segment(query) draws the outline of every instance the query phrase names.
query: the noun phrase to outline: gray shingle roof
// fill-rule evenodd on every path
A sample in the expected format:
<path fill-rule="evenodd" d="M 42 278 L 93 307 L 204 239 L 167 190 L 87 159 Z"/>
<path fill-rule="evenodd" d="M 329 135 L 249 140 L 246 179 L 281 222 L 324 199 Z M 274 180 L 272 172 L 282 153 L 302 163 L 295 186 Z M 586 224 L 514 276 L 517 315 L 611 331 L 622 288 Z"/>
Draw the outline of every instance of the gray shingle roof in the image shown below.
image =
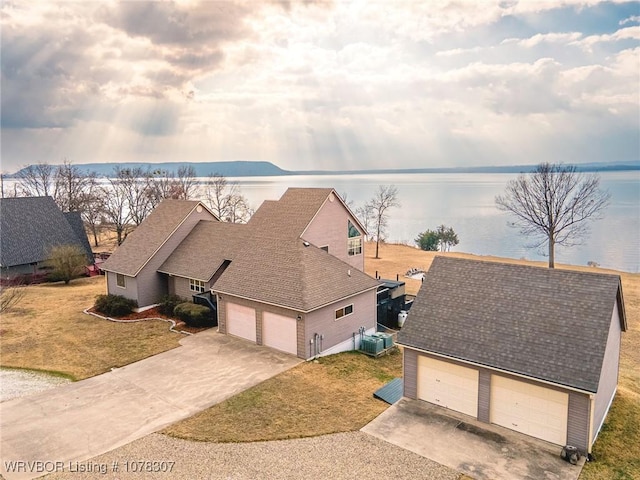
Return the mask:
<path fill-rule="evenodd" d="M 399 343 L 427 351 L 595 393 L 598 386 L 614 305 L 618 302 L 623 330 L 626 326 L 620 276 L 442 257 L 436 256 L 398 337 Z"/>
<path fill-rule="evenodd" d="M 48 258 L 49 251 L 53 246 L 69 244 L 77 245 L 84 248 L 82 238 L 78 238 L 72 227 L 51 197 L 21 197 L 19 198 L 6 198 L 0 199 L 0 236 L 1 240 L 0 251 L 0 264 L 5 267 L 41 262 Z M 87 242 L 85 233 L 83 241 Z"/>
<path fill-rule="evenodd" d="M 201 202 L 181 200 L 166 199 L 138 226 L 102 265 L 101 269 L 135 277 L 142 268 L 171 235 L 174 231 L 197 206 Z"/>
<path fill-rule="evenodd" d="M 93 253 L 86 232 L 82 218 L 80 212 L 73 211 L 75 212 L 65 212 L 64 215 L 67 221 L 70 225 L 79 240 L 82 245 L 84 251 L 90 263 L 93 263 L 94 261 Z"/>

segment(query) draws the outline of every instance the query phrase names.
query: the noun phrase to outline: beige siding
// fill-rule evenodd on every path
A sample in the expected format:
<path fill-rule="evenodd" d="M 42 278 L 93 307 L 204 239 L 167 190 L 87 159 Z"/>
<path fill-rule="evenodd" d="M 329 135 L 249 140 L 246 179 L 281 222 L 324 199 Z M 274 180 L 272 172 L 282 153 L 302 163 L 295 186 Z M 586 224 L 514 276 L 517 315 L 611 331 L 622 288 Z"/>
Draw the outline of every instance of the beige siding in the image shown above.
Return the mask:
<path fill-rule="evenodd" d="M 213 216 L 204 208 L 199 214 L 195 209 L 159 249 L 150 261 L 145 265 L 137 276 L 139 288 L 138 289 L 138 301 L 140 306 L 147 306 L 158 302 L 162 296 L 168 293 L 168 286 L 167 275 L 156 272 L 160 267 L 200 220 L 210 220 L 215 221 Z"/>
<path fill-rule="evenodd" d="M 617 387 L 621 336 L 621 330 L 619 313 L 617 301 L 614 301 L 613 312 L 607 342 L 598 389 L 595 399 L 594 414 L 594 420 L 591 443 L 594 442 L 605 418 Z"/>
<path fill-rule="evenodd" d="M 305 359 L 312 356 L 311 346 L 310 342 L 316 333 L 323 336 L 322 349 L 324 351 L 350 338 L 362 325 L 367 330 L 376 329 L 376 290 L 371 290 L 312 312 L 306 315 Z M 353 313 L 337 320 L 335 320 L 335 310 L 353 304 Z"/>
<path fill-rule="evenodd" d="M 320 209 L 303 234 L 303 238 L 318 247 L 329 246 L 329 253 L 364 272 L 364 233 L 362 236 L 362 243 L 363 251 L 360 255 L 349 256 L 347 251 L 348 241 L 348 221 L 351 220 L 353 224 L 357 226 L 357 222 L 344 206 L 339 199 L 335 198 L 333 202 L 328 199 Z"/>
<path fill-rule="evenodd" d="M 567 444 L 577 447 L 584 453 L 588 452 L 590 448 L 589 441 L 590 401 L 590 396 L 576 392 L 569 392 L 569 401 L 568 412 L 569 410 L 567 429 Z"/>
<path fill-rule="evenodd" d="M 418 352 L 405 346 L 403 350 L 403 367 L 404 389 L 404 396 L 413 399 L 417 399 L 417 364 Z"/>

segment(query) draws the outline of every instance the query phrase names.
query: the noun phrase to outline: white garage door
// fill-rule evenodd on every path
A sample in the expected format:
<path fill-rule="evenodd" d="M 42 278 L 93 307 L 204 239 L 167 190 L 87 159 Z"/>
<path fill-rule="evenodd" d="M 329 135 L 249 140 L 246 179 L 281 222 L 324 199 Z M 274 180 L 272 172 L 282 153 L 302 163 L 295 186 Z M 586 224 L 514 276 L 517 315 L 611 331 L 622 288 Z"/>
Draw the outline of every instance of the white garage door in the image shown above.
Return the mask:
<path fill-rule="evenodd" d="M 479 375 L 477 370 L 422 356 L 418 356 L 418 381 L 417 388 L 418 398 L 477 418 L 478 384 Z"/>
<path fill-rule="evenodd" d="M 292 354 L 297 355 L 297 327 L 295 318 L 264 312 L 263 315 L 263 324 L 262 337 L 264 345 Z"/>
<path fill-rule="evenodd" d="M 493 375 L 491 379 L 491 422 L 516 431 L 560 445 L 565 445 L 567 436 L 568 394 L 540 386 L 506 378 L 501 376 Z"/>
<path fill-rule="evenodd" d="M 231 303 L 227 303 L 226 310 L 227 308 L 227 333 L 256 342 L 256 320 L 255 309 L 248 307 Z"/>

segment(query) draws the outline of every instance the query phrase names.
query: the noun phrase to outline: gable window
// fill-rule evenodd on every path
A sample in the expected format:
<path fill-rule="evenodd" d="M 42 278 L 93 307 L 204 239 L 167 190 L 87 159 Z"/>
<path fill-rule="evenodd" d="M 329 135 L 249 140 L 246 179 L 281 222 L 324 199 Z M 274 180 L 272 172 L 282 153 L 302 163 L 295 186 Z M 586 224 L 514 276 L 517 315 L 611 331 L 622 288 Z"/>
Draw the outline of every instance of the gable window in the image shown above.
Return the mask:
<path fill-rule="evenodd" d="M 201 293 L 205 292 L 205 282 L 203 281 L 198 280 L 194 279 L 190 279 L 190 290 L 194 292 Z"/>
<path fill-rule="evenodd" d="M 126 288 L 126 283 L 125 276 L 122 274 L 116 274 L 116 285 L 121 288 Z"/>
<path fill-rule="evenodd" d="M 336 309 L 335 315 L 335 319 L 337 320 L 345 316 L 349 315 L 353 313 L 353 304 L 351 304 L 344 307 L 337 310 Z"/>
<path fill-rule="evenodd" d="M 354 224 L 349 220 L 348 223 L 348 255 L 351 256 L 358 255 L 362 253 L 362 234 Z"/>

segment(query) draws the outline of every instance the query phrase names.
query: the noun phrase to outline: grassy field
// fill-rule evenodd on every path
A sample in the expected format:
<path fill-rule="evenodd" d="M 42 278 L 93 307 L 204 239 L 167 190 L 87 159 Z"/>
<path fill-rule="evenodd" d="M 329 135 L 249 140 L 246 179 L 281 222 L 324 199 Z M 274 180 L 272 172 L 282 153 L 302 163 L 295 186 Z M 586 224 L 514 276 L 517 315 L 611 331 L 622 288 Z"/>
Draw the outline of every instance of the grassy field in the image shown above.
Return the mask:
<path fill-rule="evenodd" d="M 78 380 L 93 376 L 178 346 L 178 341 L 183 337 L 169 331 L 167 322 L 156 321 L 122 324 L 105 321 L 82 313 L 83 309 L 92 306 L 96 296 L 105 292 L 105 277 L 75 279 L 68 286 L 61 283 L 39 285 L 26 287 L 26 295 L 14 311 L 2 315 L 0 322 L 0 366 L 25 368 L 59 372 Z"/>

